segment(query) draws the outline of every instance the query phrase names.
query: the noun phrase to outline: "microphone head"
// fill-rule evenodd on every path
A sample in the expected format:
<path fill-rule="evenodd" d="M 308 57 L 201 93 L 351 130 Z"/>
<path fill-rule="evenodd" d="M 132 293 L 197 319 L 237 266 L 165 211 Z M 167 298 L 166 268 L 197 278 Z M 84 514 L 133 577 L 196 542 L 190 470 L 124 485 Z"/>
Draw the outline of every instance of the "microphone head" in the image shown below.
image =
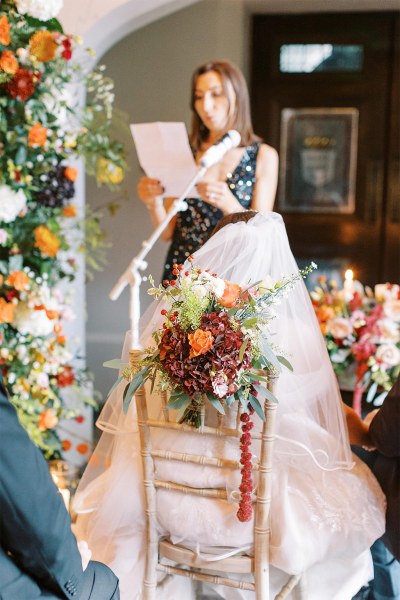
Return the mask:
<path fill-rule="evenodd" d="M 238 131 L 234 130 L 229 130 L 226 135 L 229 137 L 231 144 L 231 148 L 235 148 L 235 147 L 239 146 L 239 145 L 241 141 L 241 137 Z"/>

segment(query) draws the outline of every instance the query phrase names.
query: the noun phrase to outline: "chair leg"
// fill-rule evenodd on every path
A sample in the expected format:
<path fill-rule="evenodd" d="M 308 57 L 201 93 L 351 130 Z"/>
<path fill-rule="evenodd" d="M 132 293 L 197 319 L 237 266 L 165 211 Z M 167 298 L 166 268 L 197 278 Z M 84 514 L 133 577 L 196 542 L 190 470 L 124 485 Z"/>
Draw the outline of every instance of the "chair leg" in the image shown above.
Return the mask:
<path fill-rule="evenodd" d="M 299 574 L 300 575 L 295 575 L 290 577 L 290 578 L 286 584 L 276 596 L 274 600 L 282 600 L 287 598 L 288 594 L 301 582 L 303 575 Z M 306 600 L 305 596 L 301 595 L 302 592 L 299 587 L 300 593 L 300 600 Z M 303 590 L 305 594 L 305 589 L 303 589 Z"/>

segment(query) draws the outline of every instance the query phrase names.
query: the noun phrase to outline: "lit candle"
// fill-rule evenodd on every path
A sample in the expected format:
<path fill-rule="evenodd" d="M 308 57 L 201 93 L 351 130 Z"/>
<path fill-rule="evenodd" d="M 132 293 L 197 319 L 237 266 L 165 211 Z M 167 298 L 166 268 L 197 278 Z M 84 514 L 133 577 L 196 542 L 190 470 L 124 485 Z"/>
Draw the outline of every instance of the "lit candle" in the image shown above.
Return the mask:
<path fill-rule="evenodd" d="M 345 299 L 348 300 L 352 299 L 354 293 L 353 276 L 353 272 L 351 269 L 347 269 L 345 273 L 344 289 L 345 295 Z"/>

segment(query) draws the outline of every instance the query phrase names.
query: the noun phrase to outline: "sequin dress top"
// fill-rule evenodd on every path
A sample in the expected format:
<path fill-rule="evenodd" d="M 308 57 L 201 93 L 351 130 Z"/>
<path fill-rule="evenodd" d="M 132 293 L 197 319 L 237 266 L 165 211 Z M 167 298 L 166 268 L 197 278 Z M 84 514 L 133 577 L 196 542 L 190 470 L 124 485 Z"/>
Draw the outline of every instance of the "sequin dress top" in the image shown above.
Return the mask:
<path fill-rule="evenodd" d="M 223 215 L 222 211 L 197 198 L 187 198 L 188 209 L 178 213 L 172 241 L 168 251 L 164 269 L 163 280 L 171 278 L 172 267 L 174 263 L 181 264 L 207 240 L 209 235 Z M 240 161 L 232 173 L 227 173 L 226 182 L 230 190 L 245 210 L 250 208 L 253 193 L 256 180 L 256 163 L 260 142 L 254 142 L 246 148 Z"/>

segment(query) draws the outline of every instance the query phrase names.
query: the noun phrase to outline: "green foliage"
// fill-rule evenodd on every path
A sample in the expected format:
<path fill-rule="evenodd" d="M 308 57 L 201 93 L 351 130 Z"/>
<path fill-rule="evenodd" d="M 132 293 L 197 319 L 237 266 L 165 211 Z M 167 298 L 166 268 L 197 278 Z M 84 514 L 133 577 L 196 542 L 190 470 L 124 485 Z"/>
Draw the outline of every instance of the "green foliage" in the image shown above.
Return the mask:
<path fill-rule="evenodd" d="M 78 271 L 77 253 L 84 253 L 89 277 L 104 265 L 108 243 L 100 224 L 104 208 L 114 213 L 118 205 L 114 199 L 108 206 L 81 213 L 73 203 L 75 178 L 80 175 L 74 166 L 77 157 L 85 159 L 86 170 L 99 183 L 115 191 L 123 179 L 126 167 L 124 146 L 112 137 L 113 121 L 113 81 L 105 76 L 103 65 L 92 69 L 93 51 L 82 49 L 82 40 L 65 33 L 57 18 L 41 21 L 28 14 L 19 14 L 14 1 L 6 0 L 0 3 L 0 16 L 10 27 L 10 40 L 5 33 L 0 39 L 0 187 L 0 358 L 6 382 L 22 423 L 32 439 L 48 457 L 57 457 L 61 451 L 61 441 L 57 428 L 59 421 L 76 417 L 79 410 L 68 410 L 63 399 L 63 389 L 69 387 L 83 404 L 96 405 L 93 395 L 84 394 L 89 377 L 72 351 L 63 331 L 64 320 L 73 314 L 73 301 L 68 292 L 62 294 L 57 286 L 61 281 L 73 281 Z M 87 89 L 86 102 L 83 93 Z"/>

